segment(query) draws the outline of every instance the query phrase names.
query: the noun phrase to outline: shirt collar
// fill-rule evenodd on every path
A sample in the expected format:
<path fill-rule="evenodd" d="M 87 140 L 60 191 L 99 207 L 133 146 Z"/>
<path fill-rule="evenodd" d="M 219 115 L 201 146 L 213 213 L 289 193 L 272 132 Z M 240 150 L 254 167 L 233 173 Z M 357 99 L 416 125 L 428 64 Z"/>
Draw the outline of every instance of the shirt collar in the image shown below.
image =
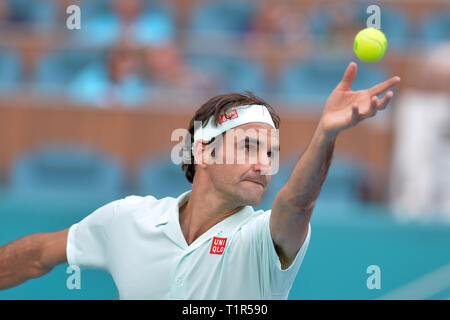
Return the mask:
<path fill-rule="evenodd" d="M 167 209 L 169 210 L 164 210 L 164 211 L 157 221 L 156 226 L 162 225 L 168 223 L 171 218 L 175 219 L 177 220 L 174 220 L 179 222 L 179 208 L 187 202 L 189 198 L 191 191 L 192 190 L 188 190 L 177 197 L 174 205 L 170 206 L 171 207 Z"/>
<path fill-rule="evenodd" d="M 187 202 L 191 193 L 190 189 L 177 197 L 172 206 L 171 206 L 165 210 L 158 220 L 155 226 L 161 227 L 164 233 L 181 248 L 185 249 L 189 247 L 190 250 L 193 250 L 203 243 L 211 238 L 215 235 L 225 235 L 234 227 L 251 216 L 255 212 L 251 206 L 245 206 L 239 211 L 221 221 L 205 232 L 190 245 L 188 247 L 179 222 L 179 208 Z"/>

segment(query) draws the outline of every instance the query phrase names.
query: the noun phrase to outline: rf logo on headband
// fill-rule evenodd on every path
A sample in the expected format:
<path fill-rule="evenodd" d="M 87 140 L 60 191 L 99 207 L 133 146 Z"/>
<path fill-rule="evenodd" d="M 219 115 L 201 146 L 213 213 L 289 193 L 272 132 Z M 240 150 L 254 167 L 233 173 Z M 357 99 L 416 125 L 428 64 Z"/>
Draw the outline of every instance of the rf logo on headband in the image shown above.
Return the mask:
<path fill-rule="evenodd" d="M 227 120 L 231 120 L 239 117 L 238 116 L 237 110 L 231 110 L 226 113 L 227 115 L 226 117 L 225 114 L 223 114 L 219 115 L 219 124 L 221 124 L 227 121 Z"/>

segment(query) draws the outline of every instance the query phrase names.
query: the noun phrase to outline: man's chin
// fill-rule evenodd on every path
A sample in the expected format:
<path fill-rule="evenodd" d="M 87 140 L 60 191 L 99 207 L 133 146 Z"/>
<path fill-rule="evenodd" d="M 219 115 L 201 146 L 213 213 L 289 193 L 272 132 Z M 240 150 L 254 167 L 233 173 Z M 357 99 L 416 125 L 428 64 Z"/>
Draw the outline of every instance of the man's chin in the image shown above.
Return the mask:
<path fill-rule="evenodd" d="M 262 201 L 263 196 L 265 191 L 264 188 L 258 189 L 260 188 L 255 188 L 247 189 L 247 188 L 241 191 L 241 198 L 245 203 L 245 205 L 255 206 L 260 204 Z"/>

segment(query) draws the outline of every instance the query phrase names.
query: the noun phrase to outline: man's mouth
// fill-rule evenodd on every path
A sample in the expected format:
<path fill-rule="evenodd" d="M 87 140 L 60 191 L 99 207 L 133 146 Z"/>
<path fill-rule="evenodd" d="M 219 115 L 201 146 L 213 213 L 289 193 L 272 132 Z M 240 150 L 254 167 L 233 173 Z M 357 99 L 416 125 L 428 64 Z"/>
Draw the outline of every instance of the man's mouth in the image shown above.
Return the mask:
<path fill-rule="evenodd" d="M 265 188 L 265 184 L 262 182 L 254 180 L 248 179 L 244 180 L 250 182 L 251 182 L 259 185 L 263 187 L 264 188 Z"/>

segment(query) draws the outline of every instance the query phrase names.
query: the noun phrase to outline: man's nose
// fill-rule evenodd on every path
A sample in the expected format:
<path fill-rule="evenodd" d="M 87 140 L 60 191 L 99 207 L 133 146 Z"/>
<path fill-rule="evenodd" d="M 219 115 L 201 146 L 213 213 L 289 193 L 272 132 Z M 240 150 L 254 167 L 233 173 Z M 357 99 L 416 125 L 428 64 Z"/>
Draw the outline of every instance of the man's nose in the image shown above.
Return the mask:
<path fill-rule="evenodd" d="M 255 171 L 259 171 L 261 175 L 266 175 L 270 174 L 271 170 L 271 162 L 269 157 L 264 153 L 263 155 L 259 154 L 256 162 L 253 166 L 253 168 Z"/>

